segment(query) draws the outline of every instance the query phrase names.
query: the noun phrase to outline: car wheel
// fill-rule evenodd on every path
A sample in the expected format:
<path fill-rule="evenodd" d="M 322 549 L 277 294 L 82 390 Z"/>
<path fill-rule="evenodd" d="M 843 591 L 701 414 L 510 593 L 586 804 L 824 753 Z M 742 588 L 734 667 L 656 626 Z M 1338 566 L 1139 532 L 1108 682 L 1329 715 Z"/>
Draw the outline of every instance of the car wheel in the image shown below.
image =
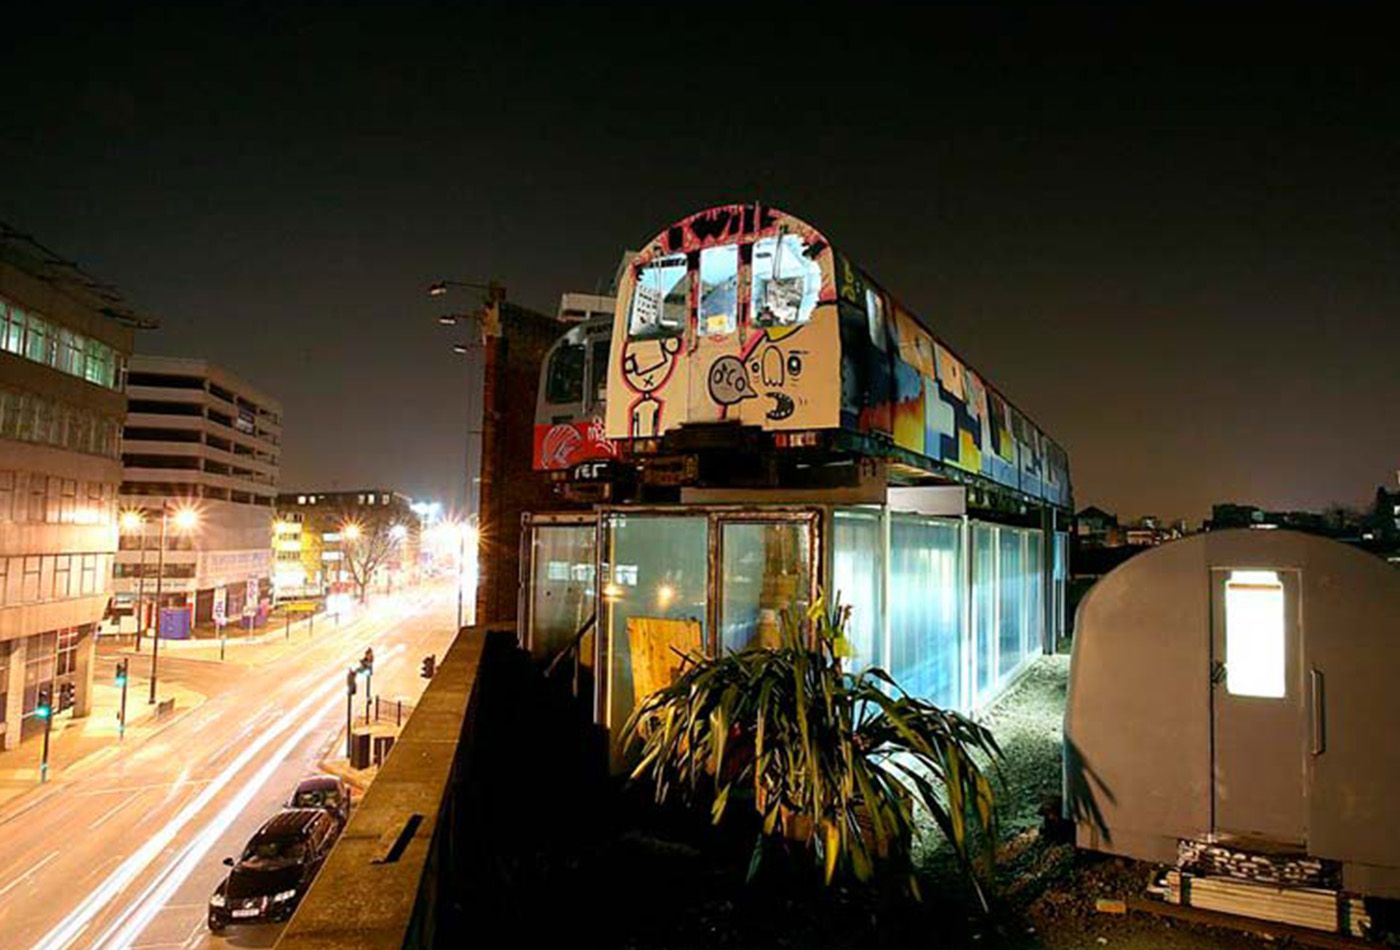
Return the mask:
<path fill-rule="evenodd" d="M 208 920 L 208 928 L 211 933 L 219 934 L 225 930 L 226 925 L 222 922 L 212 919 Z"/>

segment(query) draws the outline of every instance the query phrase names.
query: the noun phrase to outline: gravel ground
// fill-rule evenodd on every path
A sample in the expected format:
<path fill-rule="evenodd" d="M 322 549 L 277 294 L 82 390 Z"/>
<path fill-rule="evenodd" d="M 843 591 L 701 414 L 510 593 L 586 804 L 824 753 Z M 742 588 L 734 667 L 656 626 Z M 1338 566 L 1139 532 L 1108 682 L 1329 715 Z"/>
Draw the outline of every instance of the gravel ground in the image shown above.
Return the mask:
<path fill-rule="evenodd" d="M 636 790 L 594 810 L 584 838 L 560 848 L 520 854 L 504 868 L 507 886 L 489 899 L 499 923 L 526 947 L 564 940 L 571 946 L 665 950 L 733 948 L 920 948 L 1169 948 L 1257 948 L 1266 941 L 1256 936 L 1172 922 L 1145 914 L 1112 915 L 1096 912 L 1095 898 L 1141 894 L 1151 869 L 1134 862 L 1079 852 L 1070 845 L 1050 843 L 1041 834 L 1043 802 L 1059 793 L 1062 720 L 1069 662 L 1066 655 L 1041 658 L 985 718 L 1004 750 L 1000 806 L 1001 840 L 987 915 L 946 847 L 933 840 L 918 854 L 923 901 L 911 901 L 900 882 L 887 881 L 870 886 L 821 887 L 807 862 L 770 854 L 753 884 L 744 883 L 753 833 L 715 833 L 703 816 L 646 808 Z"/>

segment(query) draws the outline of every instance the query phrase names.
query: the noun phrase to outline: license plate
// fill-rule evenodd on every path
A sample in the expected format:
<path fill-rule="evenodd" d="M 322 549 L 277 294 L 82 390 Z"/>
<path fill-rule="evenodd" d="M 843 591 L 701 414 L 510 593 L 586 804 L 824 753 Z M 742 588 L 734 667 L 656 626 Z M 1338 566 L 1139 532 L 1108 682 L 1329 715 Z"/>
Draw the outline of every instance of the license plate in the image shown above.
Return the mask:
<path fill-rule="evenodd" d="M 243 908 L 231 910 L 231 916 L 237 918 L 257 917 L 261 911 L 257 908 Z"/>

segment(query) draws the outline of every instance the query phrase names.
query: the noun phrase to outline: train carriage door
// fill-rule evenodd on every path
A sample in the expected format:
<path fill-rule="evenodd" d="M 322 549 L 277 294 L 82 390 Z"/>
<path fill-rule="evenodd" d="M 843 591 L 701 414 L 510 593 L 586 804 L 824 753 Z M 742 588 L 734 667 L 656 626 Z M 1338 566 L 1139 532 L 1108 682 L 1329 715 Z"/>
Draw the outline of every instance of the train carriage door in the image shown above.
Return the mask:
<path fill-rule="evenodd" d="M 696 306 L 693 336 L 687 349 L 687 422 L 710 422 L 735 416 L 728 408 L 742 401 L 749 382 L 739 361 L 740 337 L 739 323 L 740 291 L 740 247 L 736 242 L 703 248 L 697 254 Z"/>
<path fill-rule="evenodd" d="M 1214 570 L 1211 574 L 1212 610 L 1212 664 L 1211 668 L 1213 833 L 1224 837 L 1297 846 L 1306 843 L 1305 780 L 1307 710 L 1302 672 L 1297 572 L 1285 570 Z"/>

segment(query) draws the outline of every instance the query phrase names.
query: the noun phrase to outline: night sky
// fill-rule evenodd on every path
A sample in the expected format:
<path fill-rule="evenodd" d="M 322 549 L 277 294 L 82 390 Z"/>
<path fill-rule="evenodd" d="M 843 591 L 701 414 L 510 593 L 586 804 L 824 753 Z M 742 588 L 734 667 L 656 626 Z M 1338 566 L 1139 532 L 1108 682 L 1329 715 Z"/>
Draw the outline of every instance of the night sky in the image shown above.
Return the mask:
<path fill-rule="evenodd" d="M 7 10 L 0 46 L 0 217 L 115 283 L 164 325 L 138 341 L 139 351 L 209 357 L 280 397 L 285 406 L 284 489 L 385 484 L 418 496 L 453 498 L 461 489 L 464 366 L 423 287 L 436 277 L 503 280 L 515 301 L 552 312 L 561 292 L 606 285 L 624 248 L 638 246 L 672 220 L 711 204 L 762 198 L 811 222 L 888 287 L 1069 451 L 1077 504 L 1199 520 L 1216 500 L 1295 508 L 1364 503 L 1400 466 L 1400 85 L 1388 29 L 1320 9 L 1313 19 L 1285 21 L 1264 6 L 1235 22 L 1180 11 L 1122 22 L 1107 10 L 1036 12 L 944 10 L 931 18 L 862 4 L 845 14 L 738 4 L 638 4 L 620 16 L 587 9 L 266 4 L 117 12 L 31 4 L 29 21 Z"/>

